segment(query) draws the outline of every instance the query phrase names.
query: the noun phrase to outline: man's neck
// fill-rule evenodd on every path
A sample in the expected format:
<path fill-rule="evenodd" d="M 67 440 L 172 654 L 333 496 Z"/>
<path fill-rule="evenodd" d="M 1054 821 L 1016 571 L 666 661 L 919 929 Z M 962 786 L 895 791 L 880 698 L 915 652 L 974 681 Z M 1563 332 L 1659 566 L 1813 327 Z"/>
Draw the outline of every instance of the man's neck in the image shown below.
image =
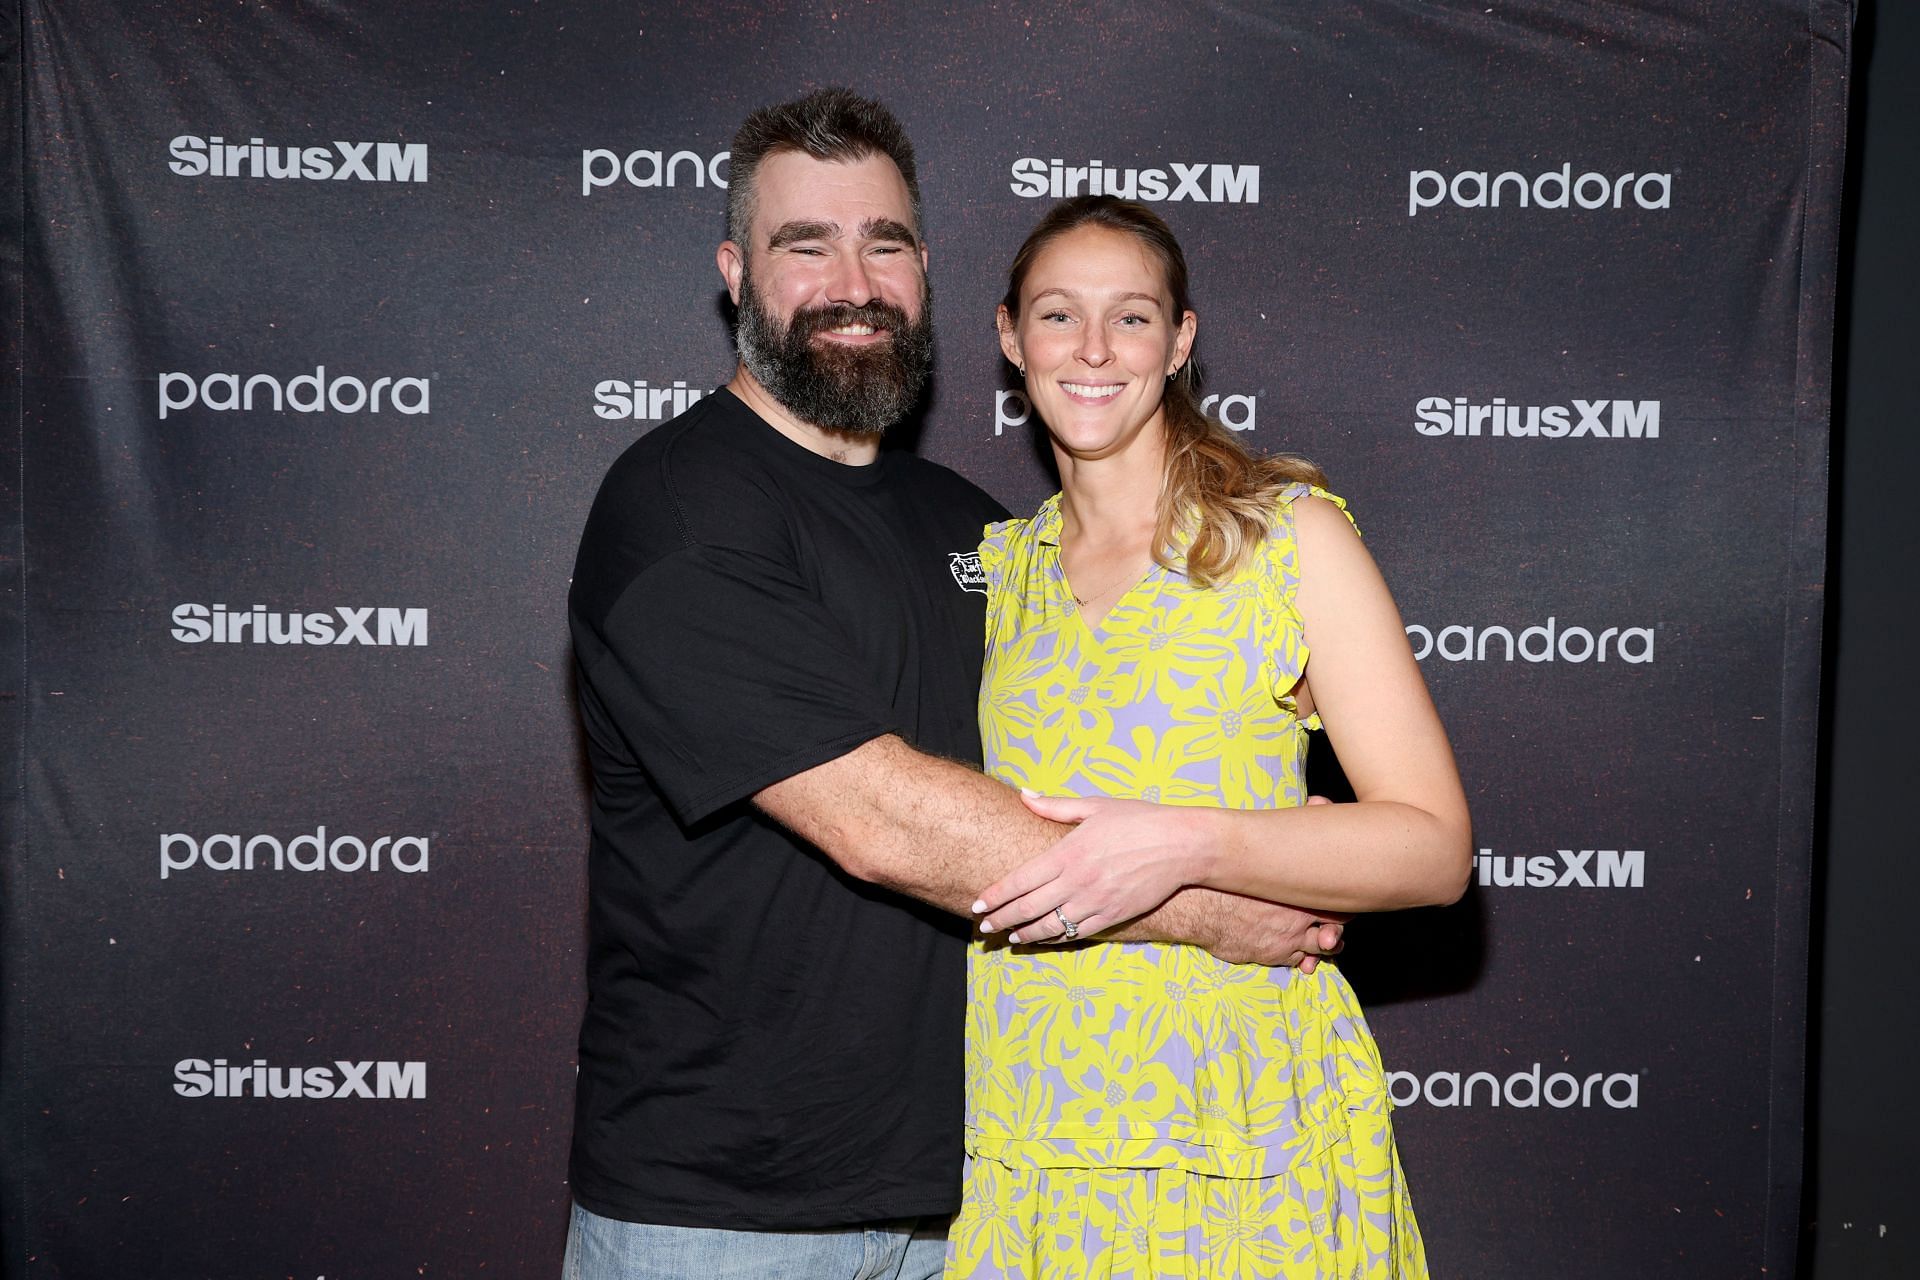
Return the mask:
<path fill-rule="evenodd" d="M 878 457 L 879 437 L 875 434 L 846 432 L 821 427 L 799 419 L 771 395 L 744 366 L 740 365 L 726 388 L 778 431 L 801 446 L 831 460 L 853 466 L 868 465 Z"/>

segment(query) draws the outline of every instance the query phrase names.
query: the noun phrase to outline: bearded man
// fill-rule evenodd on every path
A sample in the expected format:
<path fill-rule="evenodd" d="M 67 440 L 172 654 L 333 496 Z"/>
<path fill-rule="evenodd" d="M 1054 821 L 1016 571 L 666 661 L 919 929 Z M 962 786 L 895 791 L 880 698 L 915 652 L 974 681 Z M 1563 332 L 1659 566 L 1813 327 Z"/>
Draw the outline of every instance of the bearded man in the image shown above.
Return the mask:
<path fill-rule="evenodd" d="M 931 1277 L 941 1271 L 944 1220 L 957 1206 L 962 1152 L 962 1034 L 967 913 L 979 890 L 1066 834 L 981 773 L 976 711 L 985 596 L 974 554 L 983 525 L 1006 515 L 984 492 L 942 467 L 880 446 L 880 433 L 913 410 L 932 364 L 930 300 L 914 152 L 886 108 L 840 89 L 753 113 L 732 144 L 727 237 L 716 259 L 739 315 L 733 380 L 629 448 L 606 475 L 584 532 L 568 603 L 592 773 L 588 976 L 572 1152 L 567 1280 L 639 1277 Z M 1111 936 L 1194 942 L 1228 958 L 1274 962 L 1332 947 L 1307 914 L 1192 888 Z"/>

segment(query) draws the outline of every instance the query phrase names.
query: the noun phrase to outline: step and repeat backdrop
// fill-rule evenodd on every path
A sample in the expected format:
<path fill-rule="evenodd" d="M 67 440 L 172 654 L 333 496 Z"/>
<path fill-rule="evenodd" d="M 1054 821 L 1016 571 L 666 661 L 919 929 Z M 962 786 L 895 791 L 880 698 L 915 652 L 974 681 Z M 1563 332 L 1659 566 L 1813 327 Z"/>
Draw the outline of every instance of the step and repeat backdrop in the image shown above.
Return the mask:
<path fill-rule="evenodd" d="M 1207 396 L 1249 446 L 1309 454 L 1354 504 L 1451 731 L 1476 816 L 1477 875 L 1459 906 L 1355 924 L 1346 965 L 1373 1013 L 1436 1276 L 1786 1276 L 1798 1203 L 1808 877 L 1834 276 L 1852 5 L 1845 0 L 1373 0 L 1350 3 L 439 3 L 30 0 L 9 10 L 9 144 L 22 256 L 6 266 L 19 343 L 7 437 L 9 729 L 4 930 L 8 1277 L 540 1277 L 558 1272 L 582 962 L 585 780 L 563 612 L 574 547 L 600 474 L 626 445 L 730 376 L 729 315 L 716 267 L 732 132 L 748 109 L 830 83 L 878 95 L 904 119 L 920 151 L 939 336 L 937 383 L 901 440 L 1026 511 L 1053 489 L 1035 422 L 995 344 L 991 318 L 1013 248 L 1055 198 L 1096 189 L 1152 202 L 1183 237 L 1196 271 Z"/>

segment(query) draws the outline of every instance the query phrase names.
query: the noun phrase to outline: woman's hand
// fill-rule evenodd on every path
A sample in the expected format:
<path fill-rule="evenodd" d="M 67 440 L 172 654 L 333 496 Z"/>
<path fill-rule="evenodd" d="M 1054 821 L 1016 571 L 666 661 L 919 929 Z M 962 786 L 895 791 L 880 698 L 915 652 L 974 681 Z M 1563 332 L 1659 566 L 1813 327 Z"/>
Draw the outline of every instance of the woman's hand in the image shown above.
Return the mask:
<path fill-rule="evenodd" d="M 1098 797 L 1044 797 L 1022 791 L 1023 802 L 1038 816 L 1077 827 L 1045 853 L 1035 857 L 982 892 L 973 907 L 983 933 L 1007 932 L 1010 942 L 1031 943 L 1086 937 L 1153 910 L 1184 885 L 1200 881 L 1210 849 L 1206 836 L 1207 809 Z"/>

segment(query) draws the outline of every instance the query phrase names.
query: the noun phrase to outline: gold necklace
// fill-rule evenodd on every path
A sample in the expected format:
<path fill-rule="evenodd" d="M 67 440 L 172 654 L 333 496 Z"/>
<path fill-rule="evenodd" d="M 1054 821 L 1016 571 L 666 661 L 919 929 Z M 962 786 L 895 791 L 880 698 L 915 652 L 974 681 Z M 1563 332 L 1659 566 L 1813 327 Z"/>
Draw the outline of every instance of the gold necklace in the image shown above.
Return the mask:
<path fill-rule="evenodd" d="M 1067 580 L 1070 594 L 1078 606 L 1085 608 L 1091 600 L 1100 599 L 1115 587 L 1138 580 L 1145 575 L 1143 571 L 1110 579 L 1101 591 L 1092 593 L 1084 598 L 1073 589 L 1070 578 Z M 1062 570 L 1064 577 L 1064 566 Z"/>

